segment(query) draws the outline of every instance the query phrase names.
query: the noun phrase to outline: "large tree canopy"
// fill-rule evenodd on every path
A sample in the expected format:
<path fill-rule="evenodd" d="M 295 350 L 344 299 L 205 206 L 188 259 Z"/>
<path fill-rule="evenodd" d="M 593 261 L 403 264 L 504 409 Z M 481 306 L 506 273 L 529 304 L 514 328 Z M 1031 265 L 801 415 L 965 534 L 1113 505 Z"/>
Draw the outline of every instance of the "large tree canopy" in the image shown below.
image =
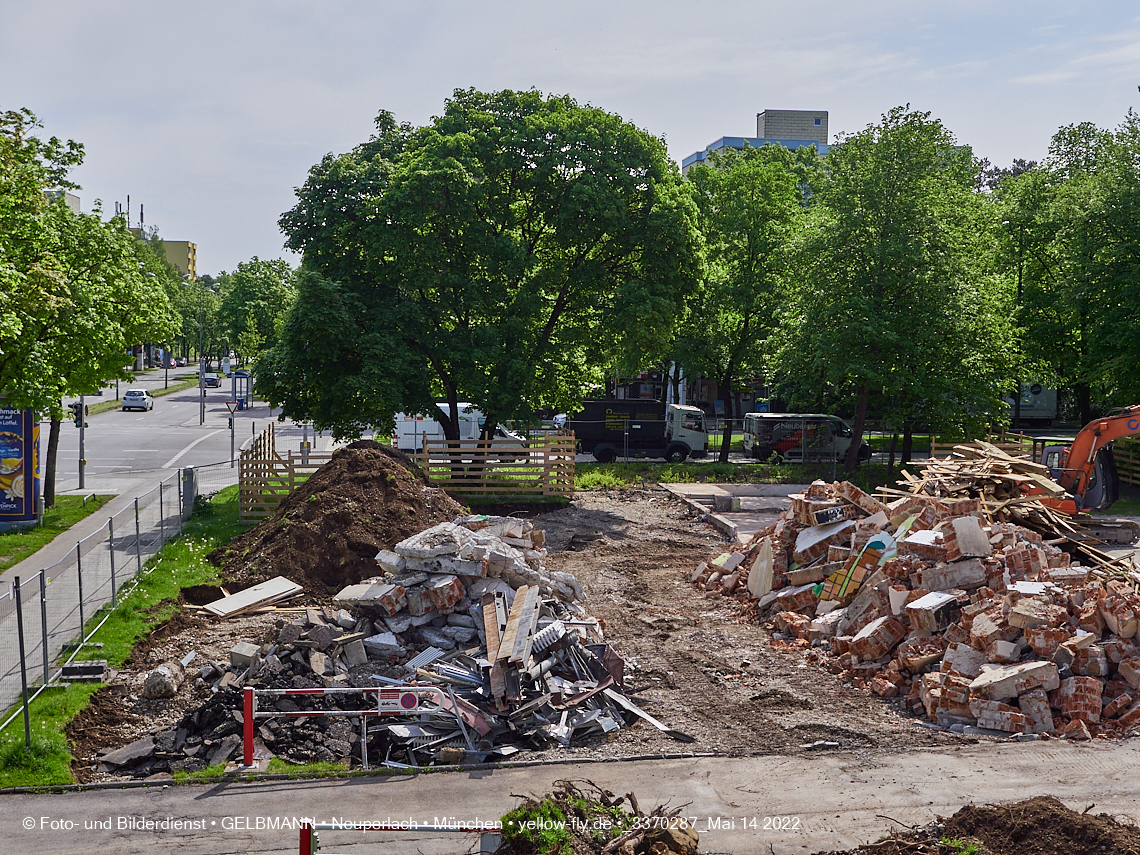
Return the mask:
<path fill-rule="evenodd" d="M 707 164 L 692 166 L 688 175 L 700 213 L 699 224 L 707 245 L 707 264 L 698 297 L 677 342 L 678 357 L 688 373 L 714 377 L 726 406 L 726 420 L 719 461 L 727 463 L 735 414 L 733 389 L 742 376 L 764 372 L 763 347 L 774 325 L 789 258 L 789 249 L 802 209 L 803 194 L 797 184 L 796 155 L 781 146 L 768 145 L 741 151 L 726 149 L 712 153 Z"/>
<path fill-rule="evenodd" d="M 588 385 L 587 366 L 634 350 L 652 360 L 670 340 L 674 320 L 696 279 L 700 252 L 693 208 L 662 141 L 599 109 L 534 91 L 486 93 L 457 90 L 441 115 L 421 129 L 397 124 L 386 111 L 377 118 L 375 137 L 345 155 L 329 156 L 311 170 L 296 207 L 281 218 L 289 247 L 305 253 L 297 299 L 285 324 L 281 341 L 259 363 L 258 388 L 285 413 L 350 436 L 367 426 L 389 427 L 396 411 L 434 412 L 437 397 L 450 403 L 443 425 L 449 437 L 457 437 L 456 402 L 468 400 L 494 420 L 527 417 L 539 406 L 572 407 Z"/>
<path fill-rule="evenodd" d="M 991 257 L 997 218 L 976 191 L 978 166 L 968 147 L 957 146 L 951 134 L 931 116 L 899 107 L 884 115 L 881 123 L 849 137 L 831 149 L 810 224 L 802 236 L 799 257 L 803 279 L 785 313 L 780 352 L 781 369 L 802 383 L 856 391 L 855 434 L 846 465 L 854 467 L 870 396 L 877 393 L 887 402 L 886 417 L 908 437 L 916 422 L 938 427 L 973 420 L 985 425 L 997 410 L 1015 341 L 1011 325 L 1012 302 L 1007 283 L 996 275 Z"/>
<path fill-rule="evenodd" d="M 244 360 L 256 358 L 263 350 L 275 347 L 279 330 L 295 296 L 294 280 L 295 272 L 285 260 L 261 260 L 255 256 L 249 261 L 240 263 L 232 273 L 223 273 L 218 276 L 224 294 L 218 311 L 219 319 L 229 341 L 237 347 Z"/>
<path fill-rule="evenodd" d="M 1089 122 L 1063 127 L 1052 138 L 1048 158 L 1036 168 L 1002 181 L 996 192 L 1007 224 L 1008 263 L 1018 271 L 1027 355 L 1033 364 L 1045 367 L 1038 378 L 1074 388 L 1080 421 L 1087 424 L 1096 409 L 1133 404 L 1140 399 L 1140 351 L 1134 331 L 1140 326 L 1140 150 L 1140 117 L 1131 111 L 1115 131 L 1102 130 Z"/>
<path fill-rule="evenodd" d="M 74 214 L 60 198 L 49 202 L 47 190 L 75 187 L 66 180 L 66 171 L 82 160 L 82 147 L 52 138 L 45 143 L 30 134 L 37 120 L 28 110 L 0 113 L 0 393 L 14 406 L 29 406 L 58 418 L 62 410 L 61 396 L 94 392 L 107 378 L 126 377 L 127 347 L 148 340 L 162 340 L 173 328 L 161 279 L 144 275 L 139 244 L 118 218 L 103 222 L 97 209 L 93 214 Z"/>

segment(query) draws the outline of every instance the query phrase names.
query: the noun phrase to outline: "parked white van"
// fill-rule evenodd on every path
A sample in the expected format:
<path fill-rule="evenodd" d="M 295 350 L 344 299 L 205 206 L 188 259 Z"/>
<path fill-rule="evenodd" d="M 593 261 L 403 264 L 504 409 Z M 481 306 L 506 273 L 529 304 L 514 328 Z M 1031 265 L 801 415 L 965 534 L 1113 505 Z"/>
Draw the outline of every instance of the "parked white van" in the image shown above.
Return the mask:
<path fill-rule="evenodd" d="M 401 413 L 396 415 L 396 444 L 400 450 L 411 453 L 420 451 L 423 447 L 424 438 L 441 440 L 445 438 L 443 427 L 439 422 L 423 415 L 410 415 Z M 464 440 L 476 440 L 480 438 L 483 424 L 485 420 L 483 414 L 468 403 L 462 402 L 458 404 L 459 410 L 459 439 Z M 496 441 L 506 441 L 525 446 L 527 442 L 525 438 L 510 431 L 501 424 L 497 426 L 494 437 Z M 444 413 L 448 413 L 448 404 L 436 404 Z"/>
<path fill-rule="evenodd" d="M 779 454 L 784 462 L 818 462 L 844 459 L 850 447 L 853 431 L 850 425 L 836 416 L 823 414 L 772 413 L 747 413 L 744 417 L 743 448 L 745 453 L 758 460 L 768 460 L 773 453 Z M 859 454 L 861 460 L 870 459 L 873 450 L 865 440 L 861 443 Z"/>

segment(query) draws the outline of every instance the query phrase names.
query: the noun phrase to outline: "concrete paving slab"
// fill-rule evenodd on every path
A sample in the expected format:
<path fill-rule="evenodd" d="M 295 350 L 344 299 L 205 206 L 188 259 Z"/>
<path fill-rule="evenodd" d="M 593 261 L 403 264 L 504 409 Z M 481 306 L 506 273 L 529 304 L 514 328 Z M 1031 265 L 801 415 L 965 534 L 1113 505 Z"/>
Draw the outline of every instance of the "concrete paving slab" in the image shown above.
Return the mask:
<path fill-rule="evenodd" d="M 864 750 L 746 758 L 696 758 L 627 762 L 567 764 L 356 779 L 159 787 L 46 794 L 9 794 L 0 803 L 0 815 L 8 831 L 10 848 L 26 855 L 98 851 L 137 854 L 171 850 L 188 855 L 215 855 L 219 852 L 296 853 L 298 832 L 287 824 L 302 816 L 324 821 L 494 822 L 519 801 L 515 793 L 545 794 L 557 779 L 587 780 L 618 793 L 634 792 L 645 811 L 658 804 L 682 805 L 701 833 L 700 851 L 792 855 L 852 847 L 875 840 L 898 823 L 920 826 L 969 804 L 1003 803 L 1048 793 L 1079 812 L 1087 806 L 1135 822 L 1140 815 L 1140 779 L 1133 772 L 1140 757 L 1140 741 L 1077 744 L 1060 741 L 967 743 L 958 747 L 894 753 Z M 437 853 L 466 851 L 471 838 L 441 832 L 321 833 L 322 848 L 337 851 L 381 844 L 390 853 Z M 183 821 L 182 826 L 146 827 L 146 821 Z"/>

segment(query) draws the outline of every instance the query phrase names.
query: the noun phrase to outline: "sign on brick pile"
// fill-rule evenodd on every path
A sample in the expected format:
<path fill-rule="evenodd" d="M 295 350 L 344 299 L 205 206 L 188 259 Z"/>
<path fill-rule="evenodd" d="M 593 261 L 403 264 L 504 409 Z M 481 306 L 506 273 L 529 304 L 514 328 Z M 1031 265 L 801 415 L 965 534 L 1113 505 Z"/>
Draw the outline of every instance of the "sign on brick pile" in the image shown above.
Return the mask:
<path fill-rule="evenodd" d="M 1009 522 L 995 522 L 980 498 L 950 499 L 914 494 L 883 502 L 852 484 L 815 482 L 767 529 L 695 569 L 690 580 L 700 588 L 736 597 L 813 660 L 950 731 L 1001 734 L 1053 734 L 1075 739 L 1140 734 L 1140 651 L 1136 644 L 1140 605 L 1135 576 L 1108 566 L 1087 567 L 1034 531 Z"/>

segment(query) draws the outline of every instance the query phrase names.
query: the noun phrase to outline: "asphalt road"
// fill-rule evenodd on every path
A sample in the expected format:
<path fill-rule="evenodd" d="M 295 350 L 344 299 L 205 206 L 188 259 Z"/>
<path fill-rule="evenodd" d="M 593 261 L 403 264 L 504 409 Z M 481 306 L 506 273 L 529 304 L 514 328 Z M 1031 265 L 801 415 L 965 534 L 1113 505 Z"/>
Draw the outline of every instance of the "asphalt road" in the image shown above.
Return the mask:
<path fill-rule="evenodd" d="M 695 818 L 703 853 L 794 855 L 850 847 L 875 840 L 897 822 L 915 826 L 952 813 L 966 803 L 998 803 L 1050 793 L 1078 812 L 1088 807 L 1136 822 L 1140 817 L 1140 780 L 1132 771 L 1140 757 L 1137 741 L 1081 744 L 1054 740 L 1024 743 L 982 744 L 935 750 L 886 753 L 875 750 L 745 758 L 709 758 L 568 765 L 361 779 L 162 787 L 0 797 L 0 829 L 8 851 L 37 855 L 101 852 L 128 853 L 175 852 L 190 855 L 297 852 L 298 832 L 280 824 L 299 817 L 314 817 L 319 821 L 492 823 L 520 801 L 518 794 L 546 794 L 557 779 L 590 780 L 618 794 L 634 792 L 644 810 L 666 803 Z M 469 851 L 472 840 L 463 835 L 432 832 L 359 832 L 321 831 L 323 853 L 436 853 Z M 199 827 L 146 827 L 147 820 L 195 822 Z"/>
<path fill-rule="evenodd" d="M 119 409 L 87 417 L 89 425 L 84 432 L 85 490 L 98 491 L 103 484 L 109 488 L 114 480 L 103 477 L 129 474 L 136 477 L 151 475 L 156 482 L 160 474 L 177 468 L 221 463 L 230 461 L 231 438 L 228 424 L 229 412 L 225 404 L 232 396 L 229 380 L 220 388 L 207 389 L 205 423 L 200 425 L 199 389 L 195 388 L 156 398 L 152 411 L 123 411 Z M 64 492 L 78 488 L 79 430 L 68 420 L 62 424 L 57 459 L 57 491 Z M 233 446 L 236 454 L 243 443 L 266 426 L 271 419 L 269 408 L 262 404 L 234 415 Z M 129 388 L 162 389 L 164 384 L 163 370 L 158 369 L 119 387 L 122 393 Z M 196 372 L 179 369 L 170 371 L 170 384 L 195 376 Z M 114 399 L 113 384 L 102 397 L 90 396 L 86 398 L 88 405 Z M 49 425 L 46 421 L 41 424 L 41 449 L 46 449 Z"/>

